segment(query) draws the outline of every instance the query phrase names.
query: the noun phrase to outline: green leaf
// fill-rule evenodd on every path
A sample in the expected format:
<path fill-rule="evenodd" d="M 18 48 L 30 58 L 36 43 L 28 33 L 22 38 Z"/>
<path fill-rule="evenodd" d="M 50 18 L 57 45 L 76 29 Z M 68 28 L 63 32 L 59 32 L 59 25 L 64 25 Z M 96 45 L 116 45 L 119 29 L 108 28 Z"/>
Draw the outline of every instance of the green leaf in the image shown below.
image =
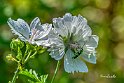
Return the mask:
<path fill-rule="evenodd" d="M 38 78 L 34 75 L 33 74 L 31 68 L 30 71 L 26 70 L 23 70 L 19 72 L 19 74 L 27 77 L 31 80 L 36 82 L 41 80 L 37 79 Z"/>
<path fill-rule="evenodd" d="M 48 76 L 49 75 L 41 75 L 39 78 L 38 75 L 34 70 L 30 69 L 29 71 L 27 70 L 23 70 L 19 72 L 19 75 L 22 75 L 28 78 L 29 83 L 45 83 Z"/>
<path fill-rule="evenodd" d="M 40 76 L 41 83 L 46 83 L 46 80 L 48 76 L 48 75 L 49 74 Z"/>

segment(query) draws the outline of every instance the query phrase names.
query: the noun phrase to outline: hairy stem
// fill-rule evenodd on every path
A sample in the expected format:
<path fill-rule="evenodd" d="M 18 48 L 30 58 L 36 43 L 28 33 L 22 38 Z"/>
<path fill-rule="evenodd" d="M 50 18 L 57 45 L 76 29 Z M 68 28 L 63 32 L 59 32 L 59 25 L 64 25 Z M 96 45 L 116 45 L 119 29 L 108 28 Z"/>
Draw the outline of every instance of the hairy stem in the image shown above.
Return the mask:
<path fill-rule="evenodd" d="M 14 75 L 11 83 L 15 83 L 17 76 L 18 76 L 19 68 L 17 66 L 17 68 Z"/>
<path fill-rule="evenodd" d="M 58 70 L 60 63 L 58 60 L 56 68 L 54 72 L 54 74 L 52 78 L 51 83 L 53 83 L 54 80 Z"/>

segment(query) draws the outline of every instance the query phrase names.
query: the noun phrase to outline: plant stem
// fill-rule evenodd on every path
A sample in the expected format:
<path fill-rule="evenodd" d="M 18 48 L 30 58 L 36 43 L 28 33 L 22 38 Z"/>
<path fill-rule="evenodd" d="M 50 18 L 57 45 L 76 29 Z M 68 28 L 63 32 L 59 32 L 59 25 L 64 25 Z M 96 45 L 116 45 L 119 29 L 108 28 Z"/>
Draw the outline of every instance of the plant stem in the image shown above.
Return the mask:
<path fill-rule="evenodd" d="M 56 68 L 54 72 L 54 74 L 52 78 L 51 83 L 53 83 L 54 80 L 58 70 L 60 63 L 58 60 Z"/>
<path fill-rule="evenodd" d="M 31 58 L 37 54 L 37 51 L 36 51 L 29 57 Z"/>
<path fill-rule="evenodd" d="M 26 63 L 28 59 L 29 59 L 32 52 L 33 51 L 30 51 L 25 60 L 24 63 Z"/>
<path fill-rule="evenodd" d="M 25 59 L 26 56 L 28 51 L 27 46 L 26 48 L 26 52 L 25 50 L 24 56 L 22 60 L 22 63 L 24 63 Z"/>
<path fill-rule="evenodd" d="M 16 70 L 11 83 L 15 83 L 16 79 L 18 75 L 17 75 L 19 71 L 19 68 L 17 66 L 17 70 Z"/>

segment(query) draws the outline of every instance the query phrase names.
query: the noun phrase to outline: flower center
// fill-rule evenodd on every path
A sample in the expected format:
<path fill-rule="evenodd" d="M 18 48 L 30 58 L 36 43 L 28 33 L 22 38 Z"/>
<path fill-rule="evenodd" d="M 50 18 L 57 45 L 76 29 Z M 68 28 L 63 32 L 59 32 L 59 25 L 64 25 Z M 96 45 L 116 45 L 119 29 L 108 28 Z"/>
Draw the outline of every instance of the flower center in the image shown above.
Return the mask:
<path fill-rule="evenodd" d="M 79 55 L 80 57 L 80 55 L 83 51 L 83 47 L 78 44 L 78 43 L 73 41 L 73 34 L 70 35 L 72 36 L 68 36 L 68 39 L 65 39 L 65 45 L 67 50 L 68 48 L 72 50 L 73 51 L 75 56 L 71 57 L 74 59 L 76 59 Z"/>

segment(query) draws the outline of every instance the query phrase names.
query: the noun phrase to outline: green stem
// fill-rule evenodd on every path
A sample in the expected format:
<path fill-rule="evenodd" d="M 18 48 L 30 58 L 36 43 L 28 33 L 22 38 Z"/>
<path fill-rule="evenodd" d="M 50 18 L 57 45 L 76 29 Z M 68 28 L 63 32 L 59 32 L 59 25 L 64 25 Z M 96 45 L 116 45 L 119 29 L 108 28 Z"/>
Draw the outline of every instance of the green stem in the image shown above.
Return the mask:
<path fill-rule="evenodd" d="M 30 58 L 34 57 L 37 53 L 37 51 L 35 51 L 34 54 L 31 55 Z"/>
<path fill-rule="evenodd" d="M 28 59 L 29 59 L 32 52 L 33 51 L 30 51 L 25 60 L 24 63 L 26 63 Z"/>
<path fill-rule="evenodd" d="M 28 51 L 27 46 L 26 49 L 24 56 L 22 60 L 22 63 L 24 63 L 25 59 L 26 56 Z"/>
<path fill-rule="evenodd" d="M 16 70 L 11 83 L 15 83 L 17 76 L 18 76 L 19 68 L 17 66 L 17 70 Z"/>
<path fill-rule="evenodd" d="M 53 83 L 54 80 L 58 70 L 60 63 L 58 60 L 56 68 L 54 72 L 54 74 L 52 78 L 51 83 Z"/>

